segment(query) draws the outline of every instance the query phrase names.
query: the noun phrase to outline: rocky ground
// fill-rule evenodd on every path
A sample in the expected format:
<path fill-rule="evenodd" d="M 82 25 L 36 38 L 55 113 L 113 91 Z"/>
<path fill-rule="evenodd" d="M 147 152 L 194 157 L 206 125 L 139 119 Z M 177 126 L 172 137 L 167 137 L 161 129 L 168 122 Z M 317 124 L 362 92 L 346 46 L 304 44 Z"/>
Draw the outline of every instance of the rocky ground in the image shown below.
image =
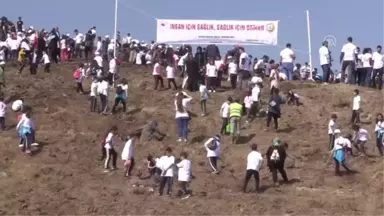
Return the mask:
<path fill-rule="evenodd" d="M 175 90 L 152 91 L 151 68 L 122 65 L 119 73 L 129 81 L 128 113 L 106 116 L 88 112 L 88 96 L 77 94 L 72 76 L 76 64 L 53 66 L 52 74 L 44 74 L 41 69 L 36 77 L 32 77 L 26 72 L 19 76 L 11 66 L 6 69 L 7 87 L 5 91 L 7 102 L 20 98 L 33 107 L 33 116 L 37 130 L 37 140 L 42 146 L 32 157 L 24 156 L 20 151 L 15 130 L 16 116 L 9 107 L 6 122 L 8 129 L 0 134 L 0 214 L 82 214 L 86 215 L 103 214 L 164 214 L 206 215 L 210 214 L 243 215 L 302 215 L 306 214 L 327 215 L 383 215 L 383 161 L 376 150 L 373 131 L 376 112 L 383 112 L 383 92 L 360 87 L 362 99 L 362 126 L 371 132 L 371 140 L 366 144 L 370 157 L 348 157 L 348 166 L 360 172 L 354 175 L 334 176 L 333 165 L 325 163 L 329 155 L 327 148 L 328 144 L 327 125 L 331 114 L 336 113 L 343 132 L 351 132 L 349 123 L 354 86 L 338 85 L 320 85 L 311 83 L 289 82 L 283 84 L 282 90 L 293 90 L 300 95 L 303 105 L 299 107 L 282 106 L 282 116 L 279 133 L 264 131 L 266 117 L 260 117 L 241 131 L 240 145 L 231 145 L 227 136 L 222 140 L 222 157 L 219 163 L 221 172 L 217 177 L 209 172 L 203 141 L 217 133 L 221 124 L 219 113 L 220 106 L 228 96 L 237 96 L 243 93 L 227 90 L 213 94 L 207 103 L 209 115 L 200 117 L 199 93 L 191 93 L 195 100 L 190 107 L 194 115 L 190 124 L 190 144 L 182 146 L 176 142 L 176 128 L 173 103 Z M 190 156 L 195 178 L 190 185 L 193 195 L 189 200 L 181 200 L 175 197 L 158 197 L 146 187 L 151 182 L 138 178 L 146 173 L 145 157 L 150 153 L 159 157 L 167 146 L 173 147 L 176 155 L 185 150 Z M 100 136 L 112 125 L 118 125 L 120 135 L 143 124 L 147 120 L 158 120 L 161 130 L 168 134 L 162 142 L 153 141 L 147 144 L 136 143 L 134 151 L 137 165 L 132 180 L 125 180 L 122 171 L 123 165 L 119 155 L 117 172 L 103 173 L 99 147 Z M 276 136 L 290 144 L 289 153 L 295 160 L 287 160 L 287 172 L 291 183 L 273 188 L 271 176 L 265 167 L 261 172 L 261 182 L 263 190 L 261 194 L 242 194 L 240 190 L 245 172 L 246 158 L 251 142 L 257 143 L 261 152 L 265 153 L 272 140 Z M 118 140 L 117 149 L 121 152 L 124 143 Z M 263 99 L 267 99 L 268 90 L 264 90 Z M 88 89 L 90 84 L 87 80 L 83 86 Z M 145 187 L 133 187 L 135 183 Z M 175 183 L 174 192 L 178 189 Z"/>

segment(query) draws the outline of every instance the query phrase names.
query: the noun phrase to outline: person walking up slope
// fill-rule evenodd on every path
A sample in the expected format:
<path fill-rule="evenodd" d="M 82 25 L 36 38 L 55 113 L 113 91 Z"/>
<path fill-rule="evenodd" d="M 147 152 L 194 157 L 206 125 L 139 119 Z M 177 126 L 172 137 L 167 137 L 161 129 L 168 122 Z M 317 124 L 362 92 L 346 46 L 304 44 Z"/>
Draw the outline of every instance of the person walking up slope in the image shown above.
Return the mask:
<path fill-rule="evenodd" d="M 135 164 L 135 161 L 133 155 L 133 145 L 134 137 L 127 136 L 127 140 L 124 146 L 122 153 L 122 160 L 124 161 L 125 173 L 125 177 L 130 177 L 131 175 L 132 170 Z"/>
<path fill-rule="evenodd" d="M 184 92 L 179 92 L 178 94 L 177 92 L 175 103 L 174 101 L 176 113 L 175 119 L 176 118 L 178 129 L 178 135 L 179 139 L 176 141 L 187 143 L 188 129 L 189 118 L 188 107 L 189 104 L 192 99 L 193 98 Z"/>
<path fill-rule="evenodd" d="M 284 147 L 280 145 L 280 142 L 278 138 L 275 138 L 273 141 L 272 146 L 269 147 L 266 153 L 267 160 L 268 164 L 268 166 L 272 174 L 274 184 L 278 187 L 279 184 L 277 180 L 277 171 L 279 171 L 284 181 L 284 182 L 288 182 L 288 180 L 286 172 L 284 168 L 284 166 L 285 160 L 287 155 Z"/>
<path fill-rule="evenodd" d="M 331 116 L 331 120 L 329 122 L 328 127 L 329 143 L 329 150 L 332 150 L 334 147 L 335 135 L 335 131 L 337 128 L 336 119 L 337 121 L 337 116 L 336 114 L 332 114 Z"/>
<path fill-rule="evenodd" d="M 106 153 L 106 157 L 105 161 L 104 166 L 105 171 L 103 172 L 108 172 L 110 160 L 112 159 L 112 165 L 111 170 L 115 170 L 116 168 L 117 156 L 117 152 L 115 151 L 114 144 L 114 138 L 117 133 L 117 128 L 118 127 L 114 126 L 108 131 L 110 131 L 107 136 L 105 140 L 105 144 L 104 146 Z"/>
<path fill-rule="evenodd" d="M 270 97 L 268 109 L 267 123 L 266 127 L 267 126 L 266 130 L 268 130 L 272 117 L 274 120 L 275 130 L 277 133 L 278 127 L 278 120 L 281 116 L 281 112 L 280 105 L 285 102 L 284 101 L 283 99 L 279 94 L 279 90 L 275 88 L 273 89 L 272 90 L 272 96 Z"/>
<path fill-rule="evenodd" d="M 237 144 L 238 139 L 240 135 L 240 124 L 242 113 L 243 107 L 241 103 L 240 105 L 240 100 L 237 98 L 234 103 L 231 103 L 229 107 L 229 111 L 230 123 L 232 139 L 232 144 Z"/>
<path fill-rule="evenodd" d="M 351 121 L 351 124 L 356 124 L 360 123 L 360 111 L 361 107 L 360 106 L 361 102 L 361 98 L 359 94 L 359 90 L 357 89 L 355 89 L 354 92 L 353 105 Z"/>
<path fill-rule="evenodd" d="M 334 148 L 332 149 L 334 162 L 335 162 L 335 175 L 337 176 L 341 176 L 340 171 L 340 165 L 341 165 L 348 171 L 346 172 L 351 172 L 351 171 L 345 164 L 345 150 L 347 147 L 347 143 L 345 138 L 340 135 L 341 133 L 342 132 L 338 129 L 336 129 L 335 132 L 335 136 L 336 136 Z"/>
<path fill-rule="evenodd" d="M 263 158 L 261 154 L 257 151 L 257 144 L 252 144 L 251 147 L 251 151 L 248 155 L 247 160 L 247 167 L 244 184 L 243 186 L 243 190 L 244 194 L 246 192 L 246 188 L 249 181 L 252 176 L 255 178 L 255 192 L 259 192 L 260 186 L 260 180 L 259 171 L 261 168 L 263 164 Z"/>
<path fill-rule="evenodd" d="M 220 134 L 223 135 L 225 134 L 228 135 L 226 130 L 227 126 L 229 123 L 229 107 L 230 105 L 233 101 L 232 97 L 228 97 L 227 101 L 224 102 L 221 107 L 220 111 L 220 115 L 222 119 L 222 125 L 220 130 Z"/>
<path fill-rule="evenodd" d="M 204 143 L 204 147 L 206 148 L 208 161 L 210 166 L 212 169 L 212 173 L 214 174 L 218 174 L 219 172 L 217 168 L 217 161 L 220 155 L 220 136 L 218 135 L 215 136 L 209 139 Z"/>
<path fill-rule="evenodd" d="M 187 185 L 191 180 L 191 161 L 187 159 L 188 156 L 186 152 L 182 152 L 180 155 L 180 159 L 181 161 L 177 164 L 178 170 L 178 180 L 183 194 L 182 199 L 187 199 L 191 196 L 190 195 L 187 189 Z"/>

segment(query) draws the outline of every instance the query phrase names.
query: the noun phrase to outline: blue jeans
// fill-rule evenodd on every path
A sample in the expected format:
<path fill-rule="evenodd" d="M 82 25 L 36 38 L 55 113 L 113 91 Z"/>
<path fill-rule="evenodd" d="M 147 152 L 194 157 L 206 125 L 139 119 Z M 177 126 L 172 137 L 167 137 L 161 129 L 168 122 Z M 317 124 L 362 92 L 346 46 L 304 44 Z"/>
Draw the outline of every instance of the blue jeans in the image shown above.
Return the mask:
<path fill-rule="evenodd" d="M 179 138 L 183 138 L 187 139 L 188 133 L 188 126 L 189 118 L 187 117 L 181 117 L 176 119 L 177 120 L 178 132 L 178 136 Z"/>
<path fill-rule="evenodd" d="M 284 62 L 282 63 L 282 67 L 283 73 L 287 76 L 287 80 L 292 80 L 292 75 L 294 66 L 293 63 Z"/>
<path fill-rule="evenodd" d="M 365 76 L 366 74 L 365 81 L 365 86 L 367 87 L 371 87 L 372 76 L 373 68 L 369 67 L 370 68 L 364 68 L 366 71 Z"/>
<path fill-rule="evenodd" d="M 330 73 L 331 73 L 330 69 L 330 65 L 328 64 L 323 64 L 325 65 L 321 65 L 323 72 L 323 81 L 325 82 L 329 82 Z"/>

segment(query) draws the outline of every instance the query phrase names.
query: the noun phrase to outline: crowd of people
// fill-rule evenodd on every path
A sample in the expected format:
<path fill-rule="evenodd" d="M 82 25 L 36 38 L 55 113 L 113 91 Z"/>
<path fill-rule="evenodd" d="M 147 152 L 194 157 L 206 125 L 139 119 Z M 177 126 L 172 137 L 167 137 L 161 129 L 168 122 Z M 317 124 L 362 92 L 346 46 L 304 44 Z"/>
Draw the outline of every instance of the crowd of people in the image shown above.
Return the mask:
<path fill-rule="evenodd" d="M 85 35 L 76 29 L 73 36 L 60 34 L 59 28 L 54 28 L 48 32 L 44 30 L 35 30 L 32 26 L 25 30 L 21 17 L 15 24 L 3 17 L 0 23 L 0 88 L 5 86 L 4 75 L 5 65 L 10 61 L 19 61 L 19 74 L 29 63 L 31 75 L 36 75 L 40 61 L 44 66 L 44 71 L 50 73 L 51 62 L 56 64 L 76 59 L 83 63 L 72 73 L 78 93 L 84 93 L 82 82 L 87 78 L 91 79 L 90 92 L 90 112 L 97 112 L 105 115 L 118 113 L 117 106 L 121 103 L 125 113 L 129 92 L 127 79 L 118 75 L 118 68 L 123 59 L 133 64 L 151 66 L 154 80 L 154 90 L 165 88 L 163 78 L 168 80 L 168 89 L 172 87 L 177 91 L 174 102 L 177 127 L 177 142 L 188 144 L 188 135 L 190 115 L 188 106 L 193 99 L 184 89 L 192 92 L 196 91 L 200 92 L 201 117 L 207 115 L 207 100 L 215 95 L 224 86 L 223 82 L 229 82 L 232 89 L 240 89 L 247 93 L 245 98 L 229 97 L 223 103 L 220 110 L 222 125 L 218 133 L 203 143 L 207 153 L 208 162 L 213 174 L 220 174 L 217 164 L 221 153 L 222 136 L 230 135 L 233 144 L 238 144 L 241 131 L 241 123 L 244 119 L 246 124 L 250 124 L 261 114 L 261 94 L 265 92 L 270 95 L 266 108 L 265 130 L 269 130 L 270 124 L 273 118 L 275 132 L 279 131 L 278 121 L 281 116 L 281 105 L 286 103 L 290 106 L 300 106 L 300 96 L 292 91 L 286 92 L 284 97 L 280 91 L 280 83 L 289 80 L 305 80 L 311 78 L 320 82 L 328 83 L 336 81 L 382 89 L 383 59 L 380 45 L 374 54 L 371 49 L 364 49 L 363 54 L 359 54 L 359 50 L 352 42 L 352 37 L 348 39 L 341 52 L 342 71 L 340 77 L 333 77 L 331 53 L 325 40 L 319 50 L 320 60 L 323 76 L 319 76 L 316 70 L 311 73 L 309 63 L 295 65 L 296 56 L 289 42 L 280 53 L 280 60 L 274 60 L 266 55 L 259 59 L 253 57 L 247 53 L 244 47 L 237 45 L 221 56 L 219 47 L 213 44 L 203 47 L 197 47 L 195 55 L 190 45 L 183 45 L 174 49 L 172 45 L 140 42 L 129 35 L 110 39 L 108 35 L 103 38 L 97 35 L 95 27 L 90 28 Z M 162 157 L 148 156 L 148 173 L 158 187 L 158 194 L 163 196 L 163 191 L 167 185 L 166 195 L 171 195 L 174 170 L 178 170 L 177 176 L 184 200 L 191 195 L 186 186 L 193 179 L 191 164 L 187 152 L 181 152 L 179 159 L 175 158 L 172 148 L 168 147 Z M 335 162 L 335 174 L 340 175 L 340 165 L 350 171 L 345 162 L 347 153 L 353 155 L 352 146 L 364 156 L 364 146 L 368 139 L 370 133 L 359 126 L 361 103 L 359 91 L 355 89 L 351 121 L 355 134 L 354 138 L 350 134 L 341 135 L 341 131 L 336 122 L 338 116 L 332 115 L 329 125 L 329 149 Z M 134 142 L 144 143 L 153 139 L 161 141 L 166 135 L 158 130 L 158 122 L 151 121 L 134 131 L 129 132 L 121 156 L 124 163 L 124 175 L 129 178 L 135 165 L 134 152 Z M 12 105 L 12 110 L 21 113 L 17 127 L 23 153 L 30 155 L 33 146 L 39 146 L 35 141 L 35 127 L 32 120 L 32 108 L 24 104 L 23 100 L 17 100 Z M 286 152 L 288 144 L 274 137 L 265 155 L 274 183 L 278 185 L 277 172 L 281 173 L 284 183 L 289 181 L 284 167 L 284 162 L 288 156 Z M 255 191 L 260 192 L 260 172 L 263 166 L 264 157 L 258 150 L 257 143 L 252 143 L 248 156 L 243 191 L 247 192 L 247 184 L 251 177 L 255 177 Z M 117 168 L 117 154 L 114 138 L 117 134 L 118 129 L 115 125 L 107 131 L 101 142 L 102 159 L 106 173 Z M 383 137 L 384 127 L 383 114 L 378 114 L 375 128 L 377 146 L 383 156 Z M 0 129 L 4 129 L 6 113 L 6 105 L 3 101 L 4 95 L 0 94 Z M 108 107 L 110 92 L 115 95 L 112 109 Z M 176 83 L 178 77 L 182 78 L 182 83 Z M 265 91 L 264 85 L 269 85 L 269 90 Z"/>

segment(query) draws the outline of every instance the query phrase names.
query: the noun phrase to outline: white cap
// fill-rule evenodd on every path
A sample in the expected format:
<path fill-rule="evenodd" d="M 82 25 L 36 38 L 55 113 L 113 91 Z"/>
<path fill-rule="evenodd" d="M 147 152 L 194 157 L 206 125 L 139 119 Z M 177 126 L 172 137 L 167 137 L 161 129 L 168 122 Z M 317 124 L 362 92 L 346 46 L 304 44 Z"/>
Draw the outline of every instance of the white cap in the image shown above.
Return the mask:
<path fill-rule="evenodd" d="M 106 35 L 105 38 L 109 38 L 109 35 Z"/>
<path fill-rule="evenodd" d="M 5 63 L 6 62 L 2 61 L 1 60 L 0 65 L 5 65 Z"/>
<path fill-rule="evenodd" d="M 15 112 L 20 110 L 23 104 L 24 103 L 20 100 L 17 100 L 13 102 L 12 106 L 12 110 L 15 111 Z"/>
<path fill-rule="evenodd" d="M 340 134 L 341 133 L 340 129 L 335 129 L 334 133 L 336 134 Z"/>

